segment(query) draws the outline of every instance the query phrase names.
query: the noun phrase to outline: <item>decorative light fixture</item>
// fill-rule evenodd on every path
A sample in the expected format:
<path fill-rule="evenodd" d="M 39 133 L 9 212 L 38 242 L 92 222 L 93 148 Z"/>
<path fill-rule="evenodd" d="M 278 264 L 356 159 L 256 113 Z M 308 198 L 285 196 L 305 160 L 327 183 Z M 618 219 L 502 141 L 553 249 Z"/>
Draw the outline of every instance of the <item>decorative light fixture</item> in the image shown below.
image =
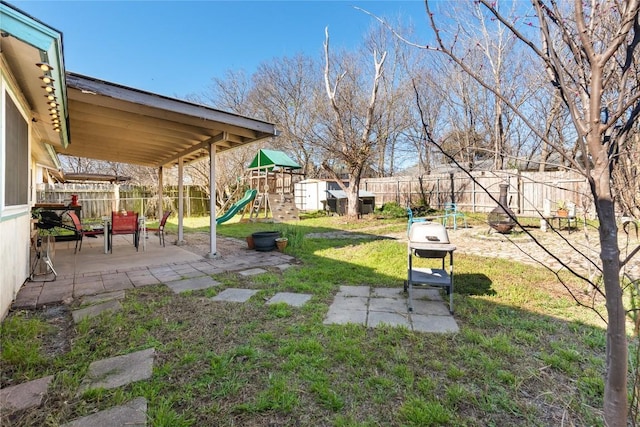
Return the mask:
<path fill-rule="evenodd" d="M 53 86 L 49 85 L 46 86 L 42 86 L 43 90 L 44 88 L 47 93 L 52 93 L 56 90 L 55 89 Z"/>
<path fill-rule="evenodd" d="M 53 82 L 55 80 L 52 77 L 45 75 L 39 77 L 45 84 L 49 84 Z"/>
<path fill-rule="evenodd" d="M 52 93 L 48 94 L 46 94 L 45 97 L 50 101 L 55 101 L 56 99 L 55 95 Z"/>
<path fill-rule="evenodd" d="M 57 107 L 59 105 L 56 101 L 55 103 L 55 100 L 53 100 L 49 102 L 49 106 L 52 107 Z"/>
<path fill-rule="evenodd" d="M 47 72 L 54 70 L 52 69 L 54 68 L 47 63 L 42 63 L 42 62 L 40 63 L 36 63 L 36 66 L 40 68 L 42 71 Z"/>

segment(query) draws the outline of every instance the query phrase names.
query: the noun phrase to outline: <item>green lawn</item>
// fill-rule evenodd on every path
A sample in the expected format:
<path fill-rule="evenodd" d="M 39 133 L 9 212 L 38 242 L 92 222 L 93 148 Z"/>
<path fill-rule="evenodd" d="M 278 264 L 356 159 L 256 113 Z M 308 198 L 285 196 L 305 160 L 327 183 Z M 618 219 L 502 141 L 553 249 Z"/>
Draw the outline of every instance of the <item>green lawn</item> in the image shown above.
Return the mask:
<path fill-rule="evenodd" d="M 353 224 L 337 217 L 309 219 L 293 224 L 270 224 L 291 237 L 287 252 L 299 259 L 300 265 L 281 272 L 276 268 L 262 275 L 245 278 L 229 273 L 213 276 L 224 285 L 209 290 L 176 295 L 162 285 L 127 291 L 123 310 L 72 326 L 68 309 L 11 312 L 2 325 L 1 386 L 55 374 L 52 388 L 40 409 L 2 418 L 2 425 L 54 425 L 143 396 L 149 400 L 149 426 L 491 426 L 601 425 L 605 340 L 604 331 L 593 313 L 574 304 L 547 270 L 498 259 L 456 255 L 456 318 L 461 332 L 448 335 L 415 333 L 402 328 L 367 328 L 356 325 L 323 325 L 323 319 L 340 285 L 402 287 L 406 272 L 406 245 L 392 240 L 302 238 L 307 233 L 347 229 L 372 234 L 406 230 L 406 221 L 370 219 Z M 155 346 L 156 356 L 153 378 L 114 390 L 96 390 L 76 397 L 77 388 L 91 361 Z M 207 299 L 229 286 L 259 289 L 260 293 L 244 304 L 219 304 Z M 280 291 L 312 293 L 314 298 L 302 308 L 265 304 L 265 299 Z M 217 228 L 220 235 L 243 237 L 266 225 L 227 223 Z M 209 218 L 186 220 L 186 231 L 208 231 Z"/>

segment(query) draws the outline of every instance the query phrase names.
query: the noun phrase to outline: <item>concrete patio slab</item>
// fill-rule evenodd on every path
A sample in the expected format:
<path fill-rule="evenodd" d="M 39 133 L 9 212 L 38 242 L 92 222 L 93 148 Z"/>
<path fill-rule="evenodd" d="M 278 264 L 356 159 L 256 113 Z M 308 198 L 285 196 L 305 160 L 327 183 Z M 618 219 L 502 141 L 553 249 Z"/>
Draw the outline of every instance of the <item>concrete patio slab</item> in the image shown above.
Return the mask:
<path fill-rule="evenodd" d="M 211 298 L 212 301 L 237 302 L 245 302 L 258 292 L 258 290 L 246 289 L 232 288 L 228 288 L 221 292 L 216 296 Z"/>
<path fill-rule="evenodd" d="M 414 301 L 420 299 L 425 299 L 435 301 L 443 301 L 440 289 L 430 288 L 418 288 L 414 287 L 412 292 Z"/>
<path fill-rule="evenodd" d="M 208 275 L 199 277 L 175 281 L 164 283 L 173 290 L 174 294 L 190 291 L 205 289 L 216 286 L 220 285 L 220 282 L 216 281 Z"/>
<path fill-rule="evenodd" d="M 408 311 L 407 303 L 405 299 L 387 298 L 370 298 L 369 303 L 369 311 L 373 311 L 406 314 Z"/>
<path fill-rule="evenodd" d="M 406 294 L 402 288 L 373 288 L 371 294 L 371 298 L 387 298 L 402 299 L 406 299 Z"/>
<path fill-rule="evenodd" d="M 414 293 L 413 303 L 414 311 L 409 313 L 406 294 L 402 288 L 371 288 L 364 286 L 341 286 L 332 303 L 323 322 L 325 324 L 340 324 L 353 323 L 376 327 L 382 325 L 398 326 L 405 327 L 418 332 L 432 332 L 436 333 L 457 332 L 458 328 L 457 323 L 449 311 L 437 289 L 422 289 Z"/>
<path fill-rule="evenodd" d="M 61 425 L 61 427 L 118 427 L 147 426 L 147 400 L 142 397 L 133 400 L 125 404 L 101 411 L 94 414 L 76 419 L 68 423 Z"/>
<path fill-rule="evenodd" d="M 238 274 L 239 274 L 246 277 L 246 276 L 250 276 L 255 275 L 262 274 L 267 272 L 267 270 L 260 268 L 251 268 L 253 269 L 244 270 L 239 272 Z"/>
<path fill-rule="evenodd" d="M 346 297 L 341 295 L 337 295 L 332 303 L 331 307 L 337 310 L 368 310 L 368 297 Z"/>
<path fill-rule="evenodd" d="M 79 395 L 90 389 L 102 388 L 109 389 L 119 387 L 134 382 L 150 378 L 152 374 L 152 370 L 155 351 L 153 347 L 145 350 L 101 360 L 91 363 L 86 376 L 79 387 L 78 394 Z"/>
<path fill-rule="evenodd" d="M 48 387 L 54 376 L 48 376 L 42 378 L 11 386 L 0 389 L 0 408 L 3 412 L 6 411 L 10 413 L 19 410 L 35 407 L 40 405 L 45 394 L 47 393 Z"/>
<path fill-rule="evenodd" d="M 444 305 L 443 302 L 439 301 L 415 300 L 414 298 L 413 303 L 413 314 L 426 315 L 447 316 L 451 315 L 449 311 L 448 306 Z"/>
<path fill-rule="evenodd" d="M 370 286 L 340 286 L 339 295 L 343 296 L 356 297 L 360 296 L 361 297 L 369 297 L 370 293 Z"/>
<path fill-rule="evenodd" d="M 459 332 L 459 328 L 453 316 L 421 315 L 412 313 L 411 318 L 413 326 L 413 330 L 417 332 L 442 333 L 455 333 Z"/>
<path fill-rule="evenodd" d="M 403 326 L 411 330 L 411 326 L 409 316 L 406 314 L 395 313 L 385 312 L 376 312 L 370 311 L 368 316 L 367 325 L 369 327 L 375 327 L 380 326 L 383 324 L 395 327 L 399 326 Z"/>
<path fill-rule="evenodd" d="M 336 309 L 330 308 L 324 321 L 323 320 L 323 324 L 329 325 L 330 324 L 347 324 L 349 323 L 365 325 L 367 321 L 367 310 L 352 310 Z"/>
<path fill-rule="evenodd" d="M 295 293 L 281 292 L 275 294 L 266 304 L 273 304 L 283 302 L 289 305 L 296 307 L 300 307 L 304 305 L 312 296 L 311 294 L 303 294 Z"/>
<path fill-rule="evenodd" d="M 72 315 L 73 319 L 76 324 L 81 322 L 82 320 L 92 318 L 98 316 L 103 313 L 108 312 L 113 312 L 121 310 L 122 306 L 118 300 L 110 300 L 104 302 L 93 305 L 76 310 L 72 311 Z"/>

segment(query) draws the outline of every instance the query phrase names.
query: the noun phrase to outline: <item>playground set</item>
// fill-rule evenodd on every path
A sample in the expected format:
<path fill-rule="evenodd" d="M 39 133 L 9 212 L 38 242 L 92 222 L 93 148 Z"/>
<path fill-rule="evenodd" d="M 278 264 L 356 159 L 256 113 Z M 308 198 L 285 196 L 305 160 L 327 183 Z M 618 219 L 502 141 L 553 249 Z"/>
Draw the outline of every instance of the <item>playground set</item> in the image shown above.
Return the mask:
<path fill-rule="evenodd" d="M 241 221 L 248 212 L 250 221 L 269 220 L 276 222 L 295 219 L 299 219 L 298 210 L 294 203 L 293 188 L 293 177 L 301 167 L 284 153 L 276 150 L 261 149 L 254 158 L 247 169 L 248 173 L 247 181 L 250 187 L 241 199 L 236 202 L 222 215 L 215 220 L 217 224 L 224 223 L 239 213 L 242 212 Z"/>

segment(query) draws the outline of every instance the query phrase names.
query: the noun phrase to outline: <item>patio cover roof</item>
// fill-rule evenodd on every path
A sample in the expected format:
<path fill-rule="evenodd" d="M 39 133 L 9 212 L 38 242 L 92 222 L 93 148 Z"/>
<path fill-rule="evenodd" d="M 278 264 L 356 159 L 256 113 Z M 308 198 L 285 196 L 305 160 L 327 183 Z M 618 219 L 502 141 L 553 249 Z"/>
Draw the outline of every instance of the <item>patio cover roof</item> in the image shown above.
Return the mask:
<path fill-rule="evenodd" d="M 70 143 L 68 147 L 55 147 L 58 153 L 67 155 L 155 167 L 176 165 L 181 156 L 186 163 L 208 156 L 209 143 L 215 143 L 216 153 L 276 135 L 275 125 L 269 123 L 218 110 L 208 107 L 68 72 L 66 77 L 69 112 Z"/>
<path fill-rule="evenodd" d="M 294 169 L 301 169 L 301 166 L 299 165 L 283 152 L 274 150 L 265 149 L 261 149 L 254 158 L 248 168 L 250 170 L 254 169 L 261 170 L 268 169 L 266 170 L 271 170 L 276 167 Z"/>

